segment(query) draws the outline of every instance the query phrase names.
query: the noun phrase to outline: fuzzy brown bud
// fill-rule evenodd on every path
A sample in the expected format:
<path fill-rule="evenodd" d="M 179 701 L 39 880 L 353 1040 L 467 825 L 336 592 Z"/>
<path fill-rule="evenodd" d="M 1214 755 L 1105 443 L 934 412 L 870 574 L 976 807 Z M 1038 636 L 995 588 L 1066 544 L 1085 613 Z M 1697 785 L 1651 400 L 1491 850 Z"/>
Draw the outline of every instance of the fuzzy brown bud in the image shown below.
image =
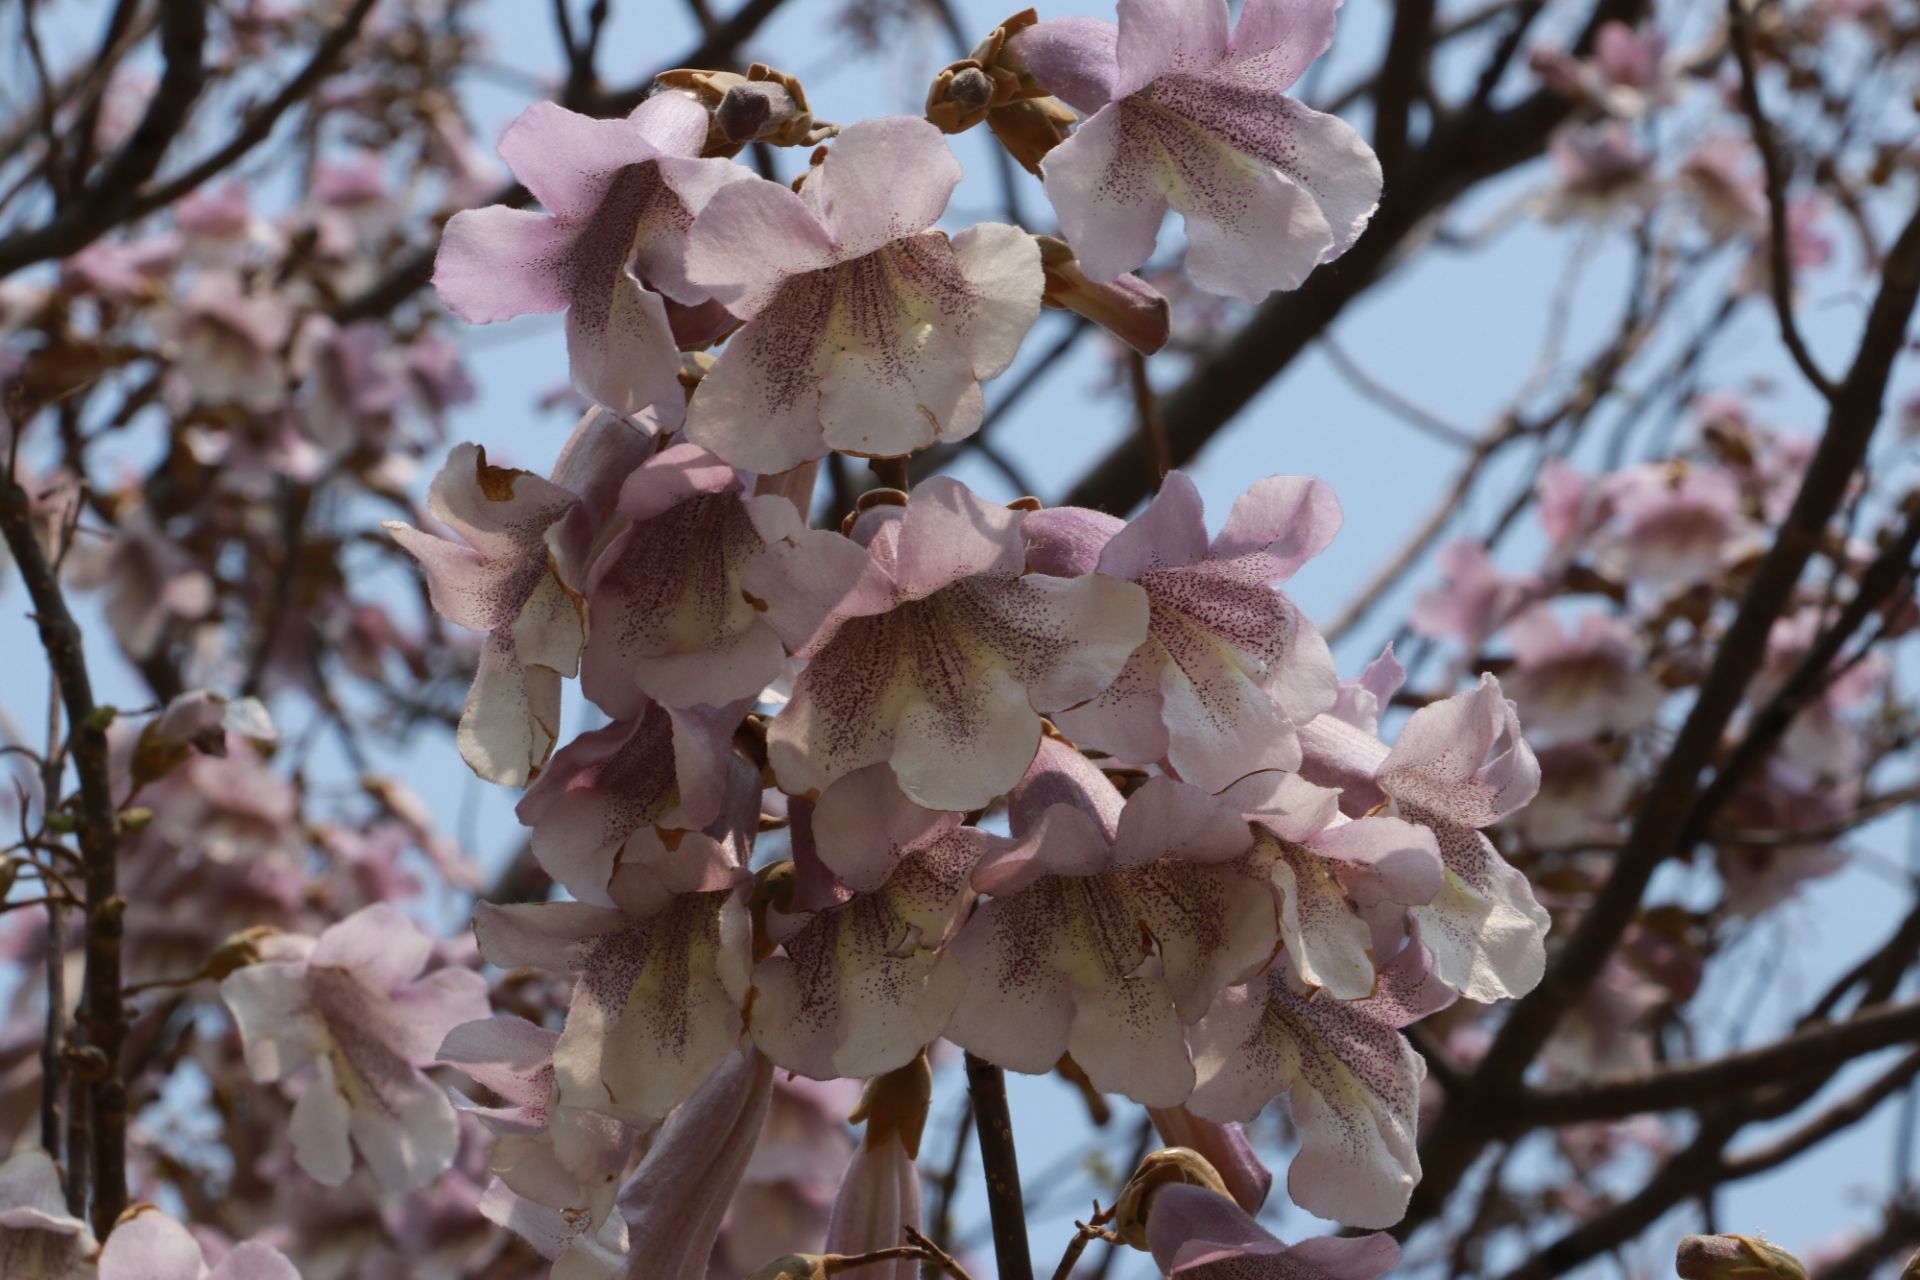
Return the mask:
<path fill-rule="evenodd" d="M 1038 21 L 1036 12 L 1029 8 L 1000 23 L 966 58 L 951 64 L 936 75 L 927 97 L 926 118 L 946 133 L 959 133 L 985 122 L 1009 153 L 1031 172 L 1037 173 L 1040 158 L 1061 141 L 1077 115 L 1048 94 L 1046 87 L 1036 80 L 1009 42 L 1013 35 Z"/>
<path fill-rule="evenodd" d="M 1127 1243 L 1140 1250 L 1148 1249 L 1146 1227 L 1153 1197 L 1161 1187 L 1176 1184 L 1200 1186 L 1231 1198 L 1225 1183 L 1213 1166 L 1197 1152 L 1185 1147 L 1171 1147 L 1151 1153 L 1140 1164 L 1124 1188 L 1112 1211 L 1111 1228 Z"/>
<path fill-rule="evenodd" d="M 835 126 L 814 120 L 799 79 L 756 62 L 743 74 L 686 67 L 662 73 L 656 80 L 668 90 L 686 93 L 708 109 L 711 119 L 704 156 L 726 158 L 736 155 L 750 142 L 761 141 L 777 146 L 813 146 L 838 132 Z"/>
<path fill-rule="evenodd" d="M 1683 1238 L 1677 1247 L 1675 1263 L 1677 1274 L 1684 1280 L 1807 1280 L 1807 1273 L 1801 1261 L 1791 1253 L 1765 1240 L 1745 1235 L 1692 1235 Z"/>

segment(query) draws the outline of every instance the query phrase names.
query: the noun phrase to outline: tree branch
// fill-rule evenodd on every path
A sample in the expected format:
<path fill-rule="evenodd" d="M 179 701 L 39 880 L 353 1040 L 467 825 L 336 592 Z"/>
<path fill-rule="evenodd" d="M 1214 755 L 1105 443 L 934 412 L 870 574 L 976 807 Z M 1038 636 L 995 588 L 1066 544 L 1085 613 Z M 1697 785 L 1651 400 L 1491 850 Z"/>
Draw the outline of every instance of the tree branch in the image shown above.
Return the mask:
<path fill-rule="evenodd" d="M 1003 1280 L 1033 1280 L 1019 1170 L 1002 1069 L 967 1052 L 965 1067 L 988 1196 L 998 1275 Z"/>

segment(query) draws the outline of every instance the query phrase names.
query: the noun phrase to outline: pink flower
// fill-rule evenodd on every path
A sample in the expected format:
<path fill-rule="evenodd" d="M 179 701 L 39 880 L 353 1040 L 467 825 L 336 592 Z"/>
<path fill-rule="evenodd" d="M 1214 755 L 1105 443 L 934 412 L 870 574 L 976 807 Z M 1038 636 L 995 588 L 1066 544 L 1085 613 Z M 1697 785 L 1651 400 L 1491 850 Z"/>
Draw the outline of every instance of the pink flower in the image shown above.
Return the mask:
<path fill-rule="evenodd" d="M 1004 224 L 981 223 L 952 238 L 932 228 L 960 177 L 960 168 L 939 131 L 923 120 L 895 116 L 848 126 L 794 190 L 759 179 L 734 183 L 713 196 L 687 236 L 687 276 L 748 324 L 731 338 L 688 407 L 687 436 L 734 465 L 763 473 L 781 472 L 835 450 L 870 456 L 895 456 L 973 434 L 984 412 L 981 383 L 1004 371 L 1039 312 L 1043 281 L 1039 249 L 1027 233 Z"/>
<path fill-rule="evenodd" d="M 947 1038 L 988 1060 L 1017 1071 L 1045 1072 L 1069 1052 L 1101 1092 L 1119 1092 L 1149 1106 L 1171 1107 L 1185 1101 L 1195 1082 L 1185 1034 L 1221 989 L 1264 966 L 1277 941 L 1273 904 L 1253 870 L 1239 862 L 1251 839 L 1233 806 L 1185 783 L 1153 778 L 1128 800 L 1077 749 L 1049 737 L 1011 801 L 1012 844 L 982 861 L 973 885 L 991 898 L 968 919 L 951 947 L 971 979 L 947 1029 Z"/>
<path fill-rule="evenodd" d="M 747 571 L 745 588 L 769 605 L 768 619 L 809 663 L 794 685 L 793 699 L 769 729 L 768 750 L 782 789 L 793 796 L 818 791 L 859 768 L 886 761 L 908 798 L 928 808 L 962 811 L 985 805 L 1019 780 L 1040 740 L 1040 717 L 1091 698 L 1110 683 L 1147 632 L 1147 604 L 1141 588 L 1096 574 L 1070 579 L 1023 573 L 1025 557 L 1020 528 L 1026 513 L 987 503 L 950 478 L 936 477 L 921 484 L 904 507 L 880 504 L 862 513 L 849 539 L 816 530 L 777 543 Z"/>
<path fill-rule="evenodd" d="M 1010 47 L 1048 90 L 1089 117 L 1041 162 L 1045 187 L 1081 265 L 1092 280 L 1109 280 L 1147 262 L 1169 205 L 1183 214 L 1190 244 L 1184 267 L 1194 282 L 1206 290 L 1255 303 L 1274 290 L 1297 288 L 1316 265 L 1335 259 L 1357 239 L 1379 202 L 1383 176 L 1376 156 L 1347 123 L 1305 107 L 1285 93 L 1332 42 L 1336 4 L 1331 0 L 1295 5 L 1276 0 L 1252 0 L 1230 36 L 1226 0 L 1127 0 L 1117 25 L 1080 17 L 1043 22 L 1016 35 Z"/>
<path fill-rule="evenodd" d="M 1334 1000 L 1302 984 L 1287 965 L 1275 964 L 1251 983 L 1226 989 L 1191 1032 L 1199 1082 L 1188 1105 L 1198 1115 L 1218 1120 L 1252 1120 L 1275 1094 L 1288 1093 L 1291 1117 L 1301 1136 L 1301 1148 L 1288 1169 L 1288 1188 L 1294 1202 L 1311 1213 L 1361 1226 L 1386 1227 L 1401 1219 L 1420 1173 L 1415 1134 L 1425 1063 L 1399 1030 L 1452 1003 L 1456 995 L 1430 972 L 1428 950 L 1414 942 L 1381 966 L 1377 988 L 1363 1000 Z"/>
<path fill-rule="evenodd" d="M 1437 558 L 1447 585 L 1424 592 L 1414 603 L 1410 626 L 1423 637 L 1454 639 L 1471 648 L 1479 645 L 1511 617 L 1537 589 L 1531 578 L 1507 578 L 1494 564 L 1484 544 L 1464 537 L 1441 548 Z"/>
<path fill-rule="evenodd" d="M 1652 723 L 1665 699 L 1665 688 L 1646 670 L 1644 646 L 1631 626 L 1613 615 L 1594 609 L 1581 614 L 1571 633 L 1551 607 L 1540 603 L 1510 621 L 1506 630 L 1517 663 L 1503 685 L 1520 708 L 1521 718 L 1529 730 L 1563 741 L 1638 730 Z"/>
<path fill-rule="evenodd" d="M 633 717 L 650 697 L 672 707 L 717 706 L 756 696 L 783 673 L 787 658 L 779 635 L 741 591 L 742 575 L 769 542 L 800 531 L 793 504 L 780 496 L 748 496 L 741 475 L 696 445 L 676 445 L 649 459 L 629 476 L 620 491 L 618 514 L 629 522 L 596 559 L 587 579 L 588 641 L 582 656 L 583 692 L 611 716 Z"/>
<path fill-rule="evenodd" d="M 1739 482 L 1732 473 L 1719 467 L 1645 464 L 1614 473 L 1604 482 L 1613 517 L 1596 540 L 1596 559 L 1602 571 L 1624 582 L 1641 582 L 1670 587 L 1686 586 L 1714 578 L 1736 559 L 1764 546 L 1755 527 L 1742 511 Z"/>
<path fill-rule="evenodd" d="M 9 1276 L 17 1274 L 48 1280 L 93 1280 L 95 1272 L 91 1260 L 97 1247 L 85 1222 L 69 1214 L 59 1171 L 45 1151 L 25 1147 L 0 1163 L 0 1268 Z"/>
<path fill-rule="evenodd" d="M 810 820 L 795 819 L 795 861 L 832 851 L 841 859 L 860 858 L 860 867 L 884 859 L 877 883 L 871 874 L 859 876 L 860 891 L 835 893 L 828 901 L 796 901 L 789 912 L 769 910 L 766 931 L 781 950 L 761 961 L 755 971 L 750 1030 L 755 1042 L 778 1066 L 818 1079 L 871 1077 L 902 1067 L 944 1032 L 966 984 L 966 974 L 947 946 L 975 898 L 970 880 L 981 857 L 1006 842 L 958 822 L 958 815 L 936 814 L 910 804 L 892 785 L 884 767 L 874 766 L 851 775 L 830 788 Z M 898 832 L 897 846 L 880 832 Z"/>
<path fill-rule="evenodd" d="M 309 1065 L 315 1072 L 295 1102 L 289 1130 L 301 1168 L 327 1186 L 341 1185 L 353 1170 L 349 1137 L 385 1189 L 399 1191 L 423 1187 L 446 1170 L 459 1141 L 456 1118 L 445 1093 L 419 1070 L 434 1061 L 440 1042 L 454 1025 L 487 1016 L 486 983 L 474 972 L 446 967 L 421 976 L 432 946 L 430 936 L 391 907 L 378 903 L 323 931 L 318 940 L 276 934 L 262 943 L 263 959 L 224 978 L 220 989 L 239 1029 L 249 1069 L 257 1081 L 279 1081 Z"/>
<path fill-rule="evenodd" d="M 98 1259 L 98 1280 L 300 1280 L 297 1270 L 279 1251 L 264 1243 L 246 1242 L 231 1251 L 209 1271 L 199 1243 L 186 1228 L 151 1204 L 138 1204 L 113 1229 Z"/>
<path fill-rule="evenodd" d="M 488 465 L 484 449 L 469 444 L 455 447 L 430 489 L 429 512 L 466 542 L 460 543 L 389 520 L 382 525 L 425 569 L 434 610 L 451 621 L 487 635 L 459 729 L 460 754 L 480 776 L 505 785 L 526 785 L 545 764 L 559 730 L 560 678 L 575 672 L 585 632 L 576 593 L 556 574 L 556 560 L 564 559 L 576 574 L 580 557 L 555 555 L 569 548 L 567 517 L 579 503 L 574 494 L 531 473 Z"/>
<path fill-rule="evenodd" d="M 178 307 L 159 316 L 157 326 L 176 365 L 169 395 L 181 404 L 236 404 L 258 413 L 280 407 L 287 394 L 287 372 L 281 353 L 292 332 L 293 316 L 279 298 L 246 293 L 236 277 L 222 272 L 198 275 Z"/>
<path fill-rule="evenodd" d="M 869 1081 L 858 1108 L 849 1119 L 866 1124 L 864 1134 L 844 1174 L 835 1201 L 824 1248 L 828 1254 L 855 1255 L 898 1245 L 904 1238 L 903 1228 L 922 1226 L 919 1172 L 915 1165 L 931 1095 L 932 1079 L 926 1059 L 918 1058 L 897 1071 Z M 915 1259 L 901 1259 L 870 1272 L 878 1280 L 918 1280 L 921 1265 Z"/>
<path fill-rule="evenodd" d="M 1156 1263 L 1165 1275 L 1190 1280 L 1376 1280 L 1400 1262 L 1399 1246 L 1386 1234 L 1347 1238 L 1331 1237 L 1314 1239 L 1289 1247 L 1258 1224 L 1243 1208 L 1208 1188 L 1174 1183 L 1157 1189 L 1150 1203 L 1146 1235 Z"/>
<path fill-rule="evenodd" d="M 1527 804 L 1539 787 L 1539 763 L 1521 735 L 1517 713 L 1492 675 L 1485 675 L 1474 689 L 1416 710 L 1390 749 L 1367 729 L 1330 716 L 1320 716 L 1302 730 L 1303 776 L 1318 784 L 1341 787 L 1341 809 L 1353 814 L 1390 800 L 1399 817 L 1433 832 L 1446 873 L 1443 888 L 1431 902 L 1406 909 L 1434 956 L 1437 976 L 1469 998 L 1486 1004 L 1524 993 L 1538 983 L 1544 968 L 1544 938 L 1549 921 L 1525 876 L 1508 864 L 1481 831 Z"/>
<path fill-rule="evenodd" d="M 1407 909 L 1432 903 L 1442 892 L 1446 875 L 1433 832 L 1399 818 L 1386 816 L 1345 817 L 1340 813 L 1341 794 L 1292 774 L 1264 773 L 1251 776 L 1221 796 L 1251 821 L 1254 840 L 1248 861 L 1273 887 L 1284 960 L 1302 984 L 1341 1000 L 1364 999 L 1376 986 L 1374 922 L 1385 928 L 1397 948 Z"/>
<path fill-rule="evenodd" d="M 626 1247 L 625 1223 L 613 1210 L 620 1182 L 641 1135 L 617 1119 L 555 1104 L 553 1054 L 558 1035 L 516 1017 L 499 1015 L 453 1028 L 441 1046 L 438 1056 L 502 1098 L 505 1106 L 468 1109 L 493 1136 L 487 1165 L 508 1193 L 529 1203 L 519 1206 L 499 1191 L 490 1200 L 510 1228 L 518 1221 L 532 1225 L 548 1219 L 541 1209 L 573 1219 L 561 1245 L 547 1256 L 560 1257 L 570 1250 L 592 1256 L 596 1247 L 618 1252 Z M 546 1233 L 537 1233 L 529 1240 L 538 1247 L 547 1241 Z"/>
<path fill-rule="evenodd" d="M 1258 769 L 1296 769 L 1301 762 L 1296 729 L 1332 705 L 1338 688 L 1335 667 L 1322 637 L 1286 595 L 1273 589 L 1330 542 L 1341 520 L 1338 505 L 1327 486 L 1304 478 L 1274 478 L 1258 483 L 1237 501 L 1219 536 L 1208 542 L 1199 492 L 1188 476 L 1175 471 L 1143 514 L 1127 526 L 1095 512 L 1066 508 L 1035 512 L 1022 525 L 1032 567 L 1046 573 L 1099 575 L 1140 584 L 1149 603 L 1148 635 L 1114 682 L 1091 701 L 1058 714 L 1055 721 L 1073 739 L 1138 764 L 1166 761 L 1175 775 L 1212 791 Z"/>
<path fill-rule="evenodd" d="M 681 273 L 686 234 L 700 205 L 720 185 L 749 175 L 726 161 L 697 161 L 707 135 L 707 113 L 683 94 L 660 94 L 648 99 L 624 120 L 597 121 L 549 103 L 536 104 L 521 115 L 500 139 L 500 154 L 548 211 L 544 214 L 498 206 L 460 212 L 446 225 L 433 280 L 446 307 L 469 323 L 488 323 L 526 314 L 565 311 L 573 385 L 585 396 L 622 415 L 651 406 L 677 423 L 682 406 L 675 309 L 668 302 L 693 308 L 709 298 Z"/>
<path fill-rule="evenodd" d="M 667 897 L 703 880 L 703 868 L 726 859 L 724 812 L 732 763 L 730 742 L 745 707 L 669 709 L 653 705 L 636 718 L 582 734 L 560 750 L 523 797 L 516 814 L 532 831 L 532 852 L 549 875 L 582 902 L 650 915 Z"/>
<path fill-rule="evenodd" d="M 573 975 L 574 985 L 566 1025 L 554 1048 L 555 1104 L 602 1112 L 641 1125 L 661 1120 L 734 1051 L 740 1037 L 751 964 L 744 874 L 730 858 L 688 859 L 671 895 L 645 916 L 569 902 L 476 907 L 475 931 L 489 963 Z"/>

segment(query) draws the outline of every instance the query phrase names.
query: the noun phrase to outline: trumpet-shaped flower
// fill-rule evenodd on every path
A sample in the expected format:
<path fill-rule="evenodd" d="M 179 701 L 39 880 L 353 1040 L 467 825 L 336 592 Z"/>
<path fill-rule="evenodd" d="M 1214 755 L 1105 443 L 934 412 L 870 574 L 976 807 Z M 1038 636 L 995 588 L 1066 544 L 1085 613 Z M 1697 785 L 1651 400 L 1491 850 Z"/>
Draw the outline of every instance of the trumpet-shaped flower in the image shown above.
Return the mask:
<path fill-rule="evenodd" d="M 1162 1274 L 1182 1280 L 1377 1280 L 1400 1262 L 1400 1247 L 1384 1233 L 1361 1237 L 1322 1237 L 1289 1247 L 1259 1225 L 1246 1210 L 1209 1188 L 1174 1183 L 1157 1190 L 1151 1202 L 1147 1226 L 1147 1241 Z"/>
<path fill-rule="evenodd" d="M 735 465 L 763 473 L 784 471 L 833 450 L 892 457 L 972 434 L 983 418 L 982 382 L 1004 371 L 1039 312 L 1043 283 L 1039 249 L 1027 233 L 1005 224 L 981 223 L 953 237 L 932 229 L 960 178 L 961 170 L 938 129 L 922 120 L 898 117 L 857 123 L 845 129 L 795 191 L 766 180 L 736 182 L 713 195 L 687 237 L 687 276 L 748 324 L 731 338 L 688 408 L 688 437 Z"/>
<path fill-rule="evenodd" d="M 1391 749 L 1367 728 L 1328 714 L 1318 717 L 1302 731 L 1303 775 L 1315 783 L 1340 788 L 1342 810 L 1360 814 L 1391 800 L 1400 818 L 1432 831 L 1446 875 L 1439 893 L 1428 903 L 1407 908 L 1425 943 L 1433 950 L 1438 977 L 1469 998 L 1486 1003 L 1523 994 L 1539 982 L 1545 964 L 1544 939 L 1550 921 L 1524 875 L 1508 864 L 1481 831 L 1525 805 L 1539 789 L 1540 767 L 1521 734 L 1517 713 L 1492 675 L 1485 675 L 1475 688 L 1415 711 Z M 1379 689 L 1389 697 L 1397 681 L 1389 670 Z"/>
<path fill-rule="evenodd" d="M 936 476 L 920 485 L 905 506 L 875 505 L 862 514 L 849 539 L 818 531 L 781 540 L 747 570 L 745 588 L 769 607 L 768 619 L 810 663 L 795 683 L 792 701 L 769 729 L 769 753 L 782 789 L 795 796 L 818 791 L 857 769 L 885 761 L 908 798 L 928 808 L 961 811 L 985 805 L 1020 780 L 1041 738 L 1040 715 L 1075 705 L 1105 689 L 1146 634 L 1146 599 L 1139 587 L 1096 574 L 1070 579 L 1025 573 L 1020 525 L 1026 513 L 987 503 L 953 480 Z"/>
<path fill-rule="evenodd" d="M 883 885 L 811 911 L 769 915 L 768 932 L 780 942 L 780 951 L 757 966 L 750 1027 L 755 1043 L 781 1067 L 818 1079 L 871 1077 L 901 1067 L 942 1034 L 967 982 L 964 972 L 946 945 L 975 897 L 969 882 L 978 861 L 1001 841 L 972 827 L 932 825 L 898 854 Z M 821 834 L 817 824 L 810 834 L 817 843 Z"/>
<path fill-rule="evenodd" d="M 1273 1096 L 1285 1091 L 1302 1146 L 1289 1168 L 1288 1185 L 1292 1200 L 1311 1213 L 1362 1226 L 1385 1227 L 1401 1219 L 1420 1172 L 1416 1143 L 1419 1096 L 1426 1066 L 1399 1029 L 1452 1003 L 1456 995 L 1429 973 L 1427 951 L 1413 943 L 1381 967 L 1377 989 L 1364 1000 L 1332 1000 L 1301 983 L 1289 966 L 1275 962 L 1260 979 L 1224 991 L 1192 1032 L 1198 1084 L 1188 1105 L 1197 1115 L 1222 1120 L 1252 1120 Z"/>
<path fill-rule="evenodd" d="M 694 326 L 682 339 L 711 339 L 711 321 L 698 306 L 709 298 L 682 274 L 687 233 L 699 208 L 719 187 L 751 175 L 728 162 L 698 160 L 707 134 L 707 113 L 683 94 L 658 94 L 621 120 L 596 120 L 547 102 L 533 105 L 510 126 L 500 141 L 499 152 L 548 213 L 494 206 L 458 213 L 447 225 L 435 264 L 434 283 L 446 307 L 469 323 L 488 323 L 530 313 L 567 312 L 567 337 L 573 384 L 583 395 L 623 416 L 651 406 L 677 424 L 685 398 L 680 386 L 677 327 Z"/>
<path fill-rule="evenodd" d="M 1339 525 L 1340 509 L 1329 488 L 1316 480 L 1277 477 L 1258 483 L 1238 500 L 1218 538 L 1207 539 L 1199 490 L 1186 475 L 1175 472 L 1142 516 L 1124 527 L 1099 513 L 1068 508 L 1035 512 L 1022 525 L 1033 567 L 1047 573 L 1076 574 L 1090 572 L 1139 584 L 1150 606 L 1148 634 L 1116 680 L 1094 699 L 1055 718 L 1073 739 L 1141 765 L 1165 760 L 1181 779 L 1215 791 L 1256 770 L 1298 768 L 1301 759 L 1296 729 L 1333 705 L 1339 681 L 1325 641 L 1289 598 L 1274 588 L 1330 542 Z"/>
<path fill-rule="evenodd" d="M 582 734 L 560 751 L 522 799 L 516 814 L 532 831 L 532 852 L 543 868 L 580 901 L 648 915 L 681 886 L 701 881 L 698 869 L 726 858 L 723 816 L 732 766 L 728 744 L 743 711 L 697 707 L 677 711 L 655 705 L 634 719 Z"/>
<path fill-rule="evenodd" d="M 729 858 L 688 859 L 674 893 L 644 917 L 575 902 L 478 907 L 474 923 L 482 952 L 490 962 L 509 967 L 526 966 L 574 976 L 574 989 L 564 1030 L 554 1048 L 555 1104 L 599 1111 L 640 1125 L 662 1119 L 732 1052 L 739 1041 L 750 963 L 744 872 Z"/>
<path fill-rule="evenodd" d="M 430 488 L 429 513 L 466 541 L 458 542 L 390 520 L 383 526 L 425 568 L 433 609 L 452 622 L 486 634 L 475 679 L 459 724 L 458 743 L 461 755 L 480 777 L 505 785 L 523 786 L 540 772 L 554 746 L 559 725 L 561 676 L 574 673 L 585 634 L 578 597 L 557 573 L 552 543 L 564 544 L 565 520 L 579 501 L 571 491 L 531 473 L 489 465 L 480 446 L 457 445 Z"/>
<path fill-rule="evenodd" d="M 1147 262 L 1169 205 L 1183 215 L 1190 244 L 1185 271 L 1204 290 L 1255 303 L 1272 291 L 1297 288 L 1315 266 L 1338 257 L 1357 239 L 1378 204 L 1383 182 L 1379 161 L 1357 132 L 1338 118 L 1309 109 L 1285 93 L 1331 43 L 1337 0 L 1250 0 L 1230 35 L 1227 0 L 1121 0 L 1118 25 L 1074 17 L 1042 22 L 1013 36 L 1011 50 L 1049 91 L 1088 116 L 1067 141 L 1050 151 L 1041 163 L 1046 190 L 1080 263 L 1094 280 L 1110 279 Z"/>
<path fill-rule="evenodd" d="M 44 1150 L 22 1149 L 0 1163 L 0 1275 L 28 1277 L 32 1280 L 93 1280 L 94 1269 L 90 1261 L 97 1247 L 86 1223 L 69 1213 L 59 1170 Z"/>
<path fill-rule="evenodd" d="M 971 980 L 947 1030 L 948 1039 L 999 1065 L 1026 1072 L 1046 1071 L 1069 1053 L 1101 1092 L 1119 1092 L 1152 1107 L 1184 1102 L 1195 1080 L 1184 1033 L 1226 984 L 1242 980 L 1266 962 L 1277 941 L 1272 899 L 1240 861 L 1252 838 L 1233 806 L 1186 784 L 1155 778 L 1124 802 L 1112 783 L 1074 748 L 1049 737 L 1012 799 L 1013 845 L 982 862 L 973 883 L 992 898 L 973 913 L 952 946 Z"/>
<path fill-rule="evenodd" d="M 315 1073 L 295 1101 L 290 1127 L 297 1160 L 311 1176 L 330 1187 L 342 1184 L 353 1170 L 350 1138 L 385 1189 L 400 1191 L 425 1187 L 452 1163 L 459 1138 L 455 1114 L 444 1092 L 419 1070 L 434 1060 L 443 1037 L 456 1025 L 487 1016 L 486 983 L 476 972 L 446 967 L 421 976 L 433 943 L 426 933 L 389 905 L 375 904 L 326 929 L 317 940 L 278 934 L 262 943 L 263 959 L 224 978 L 220 989 L 240 1031 L 247 1064 L 257 1081 L 278 1081 L 309 1065 Z"/>
<path fill-rule="evenodd" d="M 780 675 L 787 657 L 778 635 L 740 591 L 741 575 L 771 537 L 783 537 L 799 528 L 793 504 L 778 496 L 746 496 L 740 475 L 698 446 L 676 445 L 653 457 L 630 475 L 621 491 L 617 512 L 629 522 L 597 558 L 587 582 L 589 637 L 582 658 L 583 690 L 604 710 L 617 717 L 633 716 L 649 697 L 672 707 L 719 706 L 757 694 Z"/>
<path fill-rule="evenodd" d="M 285 1256 L 270 1246 L 253 1240 L 239 1245 L 209 1271 L 200 1244 L 184 1226 L 152 1205 L 140 1204 L 113 1229 L 98 1260 L 98 1280 L 300 1280 L 299 1274 Z"/>

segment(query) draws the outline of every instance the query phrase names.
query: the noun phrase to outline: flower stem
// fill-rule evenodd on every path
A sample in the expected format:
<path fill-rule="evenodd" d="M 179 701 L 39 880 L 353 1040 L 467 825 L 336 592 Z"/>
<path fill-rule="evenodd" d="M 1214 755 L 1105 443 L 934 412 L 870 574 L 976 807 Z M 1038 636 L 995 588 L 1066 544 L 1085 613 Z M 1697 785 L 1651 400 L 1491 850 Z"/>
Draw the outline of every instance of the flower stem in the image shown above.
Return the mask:
<path fill-rule="evenodd" d="M 998 1274 L 1002 1280 L 1033 1280 L 1016 1150 L 1002 1069 L 969 1053 L 965 1055 L 965 1067 L 987 1188 Z"/>

